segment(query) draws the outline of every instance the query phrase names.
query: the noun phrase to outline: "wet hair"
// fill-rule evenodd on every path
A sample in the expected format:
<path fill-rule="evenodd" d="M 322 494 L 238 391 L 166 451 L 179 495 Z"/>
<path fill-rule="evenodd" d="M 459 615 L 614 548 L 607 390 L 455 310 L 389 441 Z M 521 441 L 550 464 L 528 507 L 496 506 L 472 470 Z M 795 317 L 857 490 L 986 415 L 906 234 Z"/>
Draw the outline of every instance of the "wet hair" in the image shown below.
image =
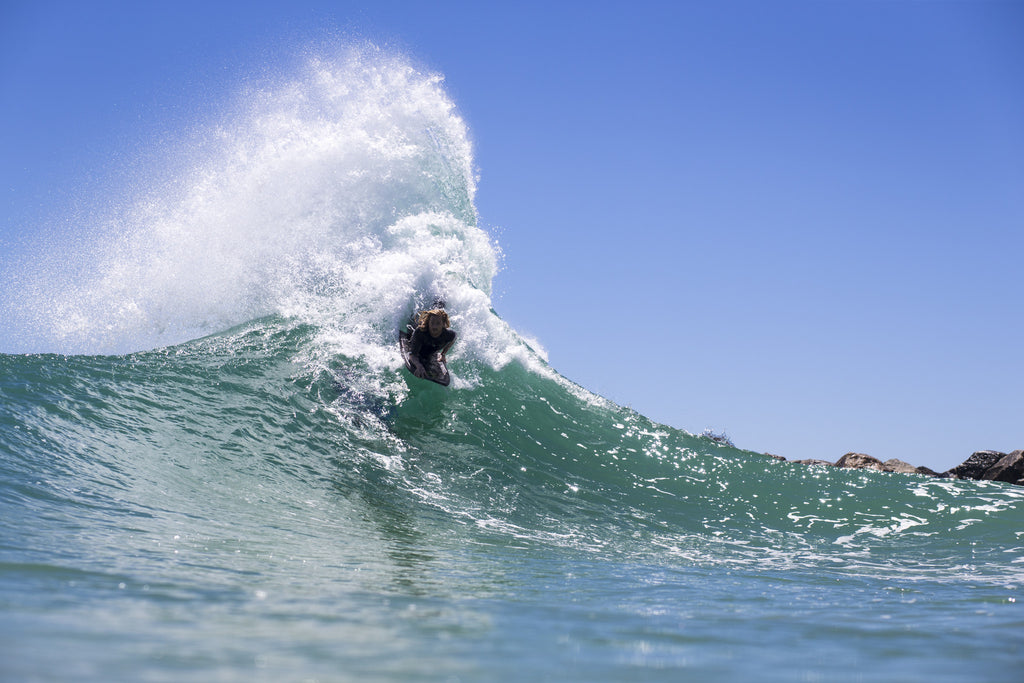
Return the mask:
<path fill-rule="evenodd" d="M 448 329 L 450 326 L 450 320 L 447 313 L 444 309 L 436 308 L 420 312 L 419 316 L 418 329 L 426 330 L 429 320 L 432 315 L 438 315 L 442 320 L 444 325 L 444 329 Z"/>

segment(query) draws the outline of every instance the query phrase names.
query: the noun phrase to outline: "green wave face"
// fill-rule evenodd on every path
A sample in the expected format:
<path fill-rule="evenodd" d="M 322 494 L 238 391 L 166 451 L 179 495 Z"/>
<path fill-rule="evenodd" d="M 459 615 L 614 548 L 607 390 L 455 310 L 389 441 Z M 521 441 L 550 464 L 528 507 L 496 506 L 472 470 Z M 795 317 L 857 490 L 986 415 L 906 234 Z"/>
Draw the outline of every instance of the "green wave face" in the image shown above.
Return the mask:
<path fill-rule="evenodd" d="M 415 378 L 400 366 L 396 347 L 377 351 L 391 358 L 387 368 L 374 368 L 364 359 L 332 355 L 316 360 L 324 330 L 271 317 L 213 337 L 166 349 L 123 356 L 4 356 L 4 423 L 9 473 L 27 487 L 24 495 L 85 508 L 85 514 L 154 518 L 163 514 L 193 516 L 197 527 L 237 524 L 240 514 L 250 530 L 276 527 L 289 517 L 299 528 L 316 523 L 302 501 L 313 493 L 355 505 L 344 516 L 332 515 L 331 524 L 359 537 L 366 523 L 387 528 L 399 514 L 405 527 L 434 530 L 421 542 L 533 548 L 673 566 L 717 566 L 887 575 L 911 579 L 962 579 L 964 571 L 1002 581 L 1014 580 L 1020 570 L 1004 561 L 1019 532 L 1021 493 L 1007 485 L 803 466 L 732 448 L 658 424 L 589 393 L 548 370 L 514 361 L 498 368 L 464 354 L 452 356 L 453 387 L 447 389 Z M 313 544 L 321 533 L 304 531 Z"/>

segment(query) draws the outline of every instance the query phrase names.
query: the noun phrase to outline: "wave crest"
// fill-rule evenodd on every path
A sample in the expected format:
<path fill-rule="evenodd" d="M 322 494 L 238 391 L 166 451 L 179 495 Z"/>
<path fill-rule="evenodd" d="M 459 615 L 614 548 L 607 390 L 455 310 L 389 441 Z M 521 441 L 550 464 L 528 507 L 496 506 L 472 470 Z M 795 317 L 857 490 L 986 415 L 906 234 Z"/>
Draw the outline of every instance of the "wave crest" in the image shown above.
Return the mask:
<path fill-rule="evenodd" d="M 370 331 L 378 344 L 419 297 L 441 292 L 470 309 L 489 307 L 490 283 L 497 269 L 498 251 L 477 225 L 472 151 L 464 121 L 443 89 L 443 77 L 419 69 L 407 59 L 372 47 L 348 48 L 336 58 L 308 58 L 298 72 L 266 86 L 246 88 L 217 124 L 207 126 L 167 164 L 182 169 L 165 183 L 135 182 L 145 189 L 118 205 L 101 221 L 75 226 L 75 233 L 88 235 L 84 248 L 48 248 L 49 256 L 22 267 L 4 304 L 22 329 L 15 336 L 45 350 L 73 353 L 122 352 L 174 344 L 274 313 L 320 323 L 331 321 L 358 336 Z"/>

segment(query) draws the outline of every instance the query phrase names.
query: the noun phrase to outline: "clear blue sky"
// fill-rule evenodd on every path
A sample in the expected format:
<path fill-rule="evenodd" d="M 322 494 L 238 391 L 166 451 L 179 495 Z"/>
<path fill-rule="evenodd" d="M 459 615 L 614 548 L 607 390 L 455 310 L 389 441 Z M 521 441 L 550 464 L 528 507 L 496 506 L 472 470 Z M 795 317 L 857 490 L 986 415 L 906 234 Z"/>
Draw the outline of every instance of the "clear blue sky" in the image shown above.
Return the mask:
<path fill-rule="evenodd" d="M 542 341 L 553 366 L 570 379 L 659 421 L 697 432 L 712 426 L 750 450 L 834 460 L 849 450 L 947 469 L 977 449 L 1024 449 L 1024 277 L 1024 2 L 967 2 L 515 2 L 66 2 L 3 0 L 0 16 L 0 246 L 10 256 L 44 224 L 72 210 L 132 166 L 135 155 L 211 116 L 243 79 L 282 64 L 310 40 L 367 39 L 402 50 L 442 74 L 472 133 L 480 176 L 477 204 L 482 226 L 496 236 L 505 254 L 504 269 L 495 282 L 495 307 L 515 328 Z"/>

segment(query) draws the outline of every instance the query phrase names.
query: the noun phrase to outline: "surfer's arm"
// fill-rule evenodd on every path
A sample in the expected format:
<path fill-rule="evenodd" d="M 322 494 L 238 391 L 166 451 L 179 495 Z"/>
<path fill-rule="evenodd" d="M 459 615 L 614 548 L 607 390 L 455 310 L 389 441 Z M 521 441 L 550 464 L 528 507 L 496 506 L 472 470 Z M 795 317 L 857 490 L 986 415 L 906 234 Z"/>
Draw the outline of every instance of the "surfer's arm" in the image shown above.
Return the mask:
<path fill-rule="evenodd" d="M 414 330 L 410 337 L 409 344 L 408 362 L 411 367 L 413 374 L 419 377 L 423 377 L 426 372 L 419 354 L 422 347 L 422 337 L 419 330 Z"/>
<path fill-rule="evenodd" d="M 443 348 L 440 352 L 440 358 L 442 362 L 446 362 L 446 355 L 455 342 L 456 338 L 454 336 Z"/>

